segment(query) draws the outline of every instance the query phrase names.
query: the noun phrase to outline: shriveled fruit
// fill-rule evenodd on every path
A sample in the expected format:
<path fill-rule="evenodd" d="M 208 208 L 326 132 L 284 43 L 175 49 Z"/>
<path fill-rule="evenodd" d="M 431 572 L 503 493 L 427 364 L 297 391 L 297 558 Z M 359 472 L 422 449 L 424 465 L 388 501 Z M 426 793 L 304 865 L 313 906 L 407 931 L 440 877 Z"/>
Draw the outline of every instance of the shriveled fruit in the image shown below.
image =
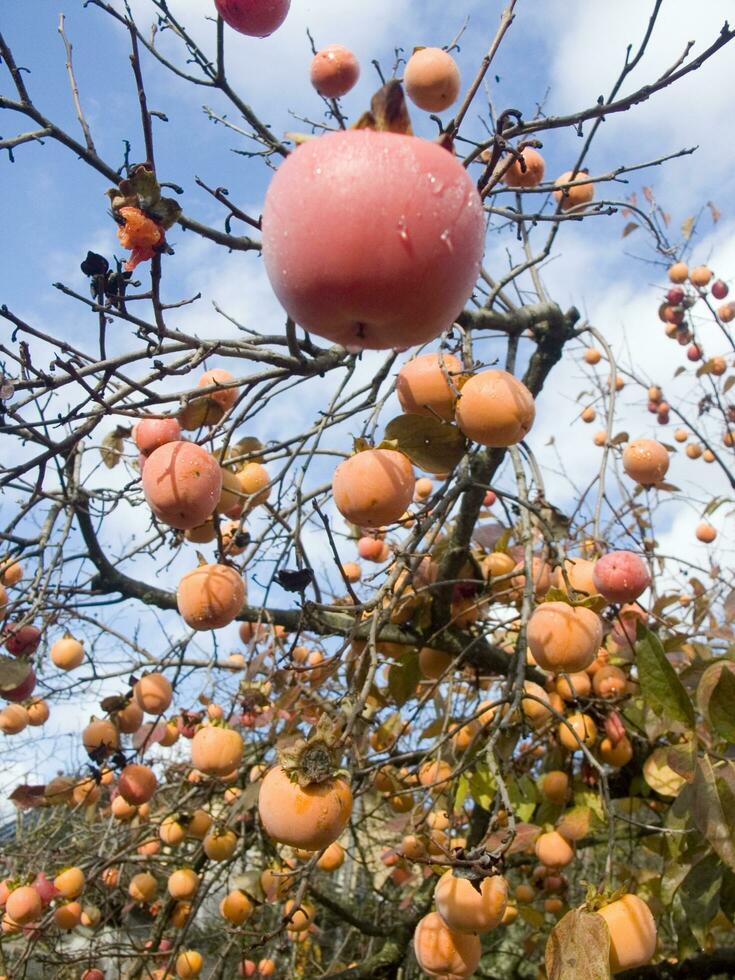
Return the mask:
<path fill-rule="evenodd" d="M 143 676 L 135 684 L 133 690 L 135 701 L 147 714 L 160 715 L 168 709 L 173 699 L 173 690 L 169 681 L 163 674 L 153 672 Z"/>
<path fill-rule="evenodd" d="M 414 950 L 419 967 L 431 976 L 440 977 L 450 977 L 454 980 L 462 980 L 471 976 L 477 968 L 481 955 L 481 947 L 479 935 L 458 932 L 449 928 L 437 912 L 431 912 L 423 917 L 417 925 L 414 935 Z"/>
<path fill-rule="evenodd" d="M 640 556 L 628 551 L 614 551 L 603 556 L 594 564 L 593 579 L 596 590 L 607 599 L 614 602 L 634 602 L 649 587 L 651 578 L 647 564 Z"/>
<path fill-rule="evenodd" d="M 359 63 L 353 52 L 342 45 L 332 44 L 318 51 L 312 61 L 310 68 L 310 80 L 312 85 L 320 95 L 329 98 L 339 98 L 348 93 L 358 81 L 360 73 Z"/>
<path fill-rule="evenodd" d="M 118 783 L 118 790 L 121 796 L 129 803 L 137 806 L 150 800 L 153 796 L 158 785 L 157 777 L 151 768 L 145 765 L 133 763 L 125 766 L 120 775 Z"/>
<path fill-rule="evenodd" d="M 628 894 L 620 899 L 605 906 L 596 913 L 605 920 L 610 932 L 610 967 L 613 974 L 644 966 L 651 961 L 656 949 L 657 939 L 656 923 L 647 904 L 636 895 Z"/>
<path fill-rule="evenodd" d="M 582 671 L 593 662 L 602 641 L 602 624 L 599 616 L 591 610 L 581 606 L 572 606 L 562 602 L 545 602 L 538 606 L 529 620 L 527 634 L 528 645 L 537 663 L 542 669 L 554 672 L 565 671 L 571 673 Z"/>
<path fill-rule="evenodd" d="M 198 769 L 208 775 L 222 776 L 238 768 L 241 762 L 244 749 L 244 743 L 241 735 L 233 729 L 219 726 L 209 725 L 198 729 L 191 742 L 191 754 L 192 764 Z"/>
<path fill-rule="evenodd" d="M 53 644 L 50 651 L 51 659 L 54 665 L 65 671 L 71 671 L 82 664 L 84 657 L 84 647 L 80 642 L 71 636 L 67 635 Z"/>
<path fill-rule="evenodd" d="M 292 781 L 282 767 L 276 766 L 267 773 L 261 785 L 258 805 L 261 822 L 266 832 L 275 840 L 281 843 L 311 850 L 319 850 L 326 847 L 340 836 L 349 819 L 352 809 L 352 793 L 346 781 L 340 777 L 328 779 L 301 787 L 296 781 Z"/>
<path fill-rule="evenodd" d="M 525 147 L 520 154 L 523 166 L 518 158 L 514 158 L 512 164 L 505 170 L 502 180 L 508 187 L 529 188 L 536 187 L 543 180 L 545 169 L 545 161 L 539 152 L 532 147 Z"/>
<path fill-rule="evenodd" d="M 506 371 L 493 369 L 476 374 L 470 378 L 462 388 L 456 411 L 457 424 L 466 436 L 476 442 L 489 447 L 508 447 L 521 441 L 532 427 L 535 416 L 535 406 L 532 394 L 522 382 Z"/>
<path fill-rule="evenodd" d="M 164 444 L 152 452 L 146 461 L 142 477 L 142 485 L 147 502 L 158 519 L 172 527 L 182 530 L 196 527 L 204 523 L 214 511 L 221 493 L 222 481 L 220 466 L 212 455 L 196 444 L 183 441 Z"/>
<path fill-rule="evenodd" d="M 472 293 L 479 271 L 485 236 L 483 209 L 475 185 L 458 159 L 437 144 L 418 137 L 354 128 L 312 139 L 297 148 L 280 166 L 268 189 L 263 215 L 263 255 L 270 282 L 280 302 L 295 321 L 311 333 L 348 347 L 376 349 L 410 346 L 432 340 L 451 325 Z"/>
<path fill-rule="evenodd" d="M 219 629 L 231 623 L 239 613 L 244 603 L 246 594 L 244 579 L 233 567 L 219 564 L 203 564 L 185 574 L 180 581 L 176 592 L 177 606 L 183 619 L 192 629 L 201 630 Z"/>
<path fill-rule="evenodd" d="M 669 467 L 669 453 L 663 445 L 655 440 L 646 438 L 631 441 L 623 452 L 623 466 L 626 474 L 644 486 L 650 486 L 662 481 Z"/>
<path fill-rule="evenodd" d="M 361 527 L 375 527 L 392 523 L 401 517 L 412 501 L 415 484 L 414 472 L 410 460 L 403 453 L 388 449 L 370 449 L 355 454 L 338 466 L 333 475 L 332 490 L 336 507 L 345 519 Z"/>
<path fill-rule="evenodd" d="M 450 422 L 454 417 L 454 408 L 457 397 L 448 381 L 448 375 L 455 384 L 462 369 L 462 362 L 455 356 L 448 353 L 428 353 L 417 356 L 404 364 L 398 374 L 396 382 L 396 392 L 403 411 L 407 413 L 440 418 Z"/>
<path fill-rule="evenodd" d="M 479 892 L 468 878 L 455 877 L 449 869 L 438 881 L 434 894 L 437 911 L 449 928 L 461 933 L 477 933 L 481 934 L 497 927 L 502 920 L 507 904 L 508 889 L 506 880 L 500 874 L 483 878 L 479 884 Z"/>
<path fill-rule="evenodd" d="M 597 736 L 597 726 L 589 715 L 582 713 L 575 713 L 568 716 L 564 721 L 559 723 L 558 730 L 559 739 L 563 747 L 572 752 L 580 750 L 580 742 L 589 747 L 593 745 Z"/>
<path fill-rule="evenodd" d="M 236 31 L 247 36 L 262 38 L 270 35 L 283 23 L 289 11 L 291 0 L 215 0 L 215 5 L 219 14 L 227 25 Z"/>
<path fill-rule="evenodd" d="M 584 171 L 578 172 L 573 178 L 572 171 L 568 171 L 556 178 L 555 185 L 571 184 L 566 188 L 560 188 L 554 192 L 554 197 L 562 211 L 580 208 L 591 202 L 594 196 L 594 184 L 584 179 L 588 176 Z"/>

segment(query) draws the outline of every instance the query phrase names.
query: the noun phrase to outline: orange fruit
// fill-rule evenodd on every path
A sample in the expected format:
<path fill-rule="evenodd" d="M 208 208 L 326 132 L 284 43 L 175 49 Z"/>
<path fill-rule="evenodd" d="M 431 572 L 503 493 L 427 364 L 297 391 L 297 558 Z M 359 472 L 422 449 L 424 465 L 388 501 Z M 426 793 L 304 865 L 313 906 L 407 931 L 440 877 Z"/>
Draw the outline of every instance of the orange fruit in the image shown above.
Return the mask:
<path fill-rule="evenodd" d="M 522 382 L 506 371 L 492 369 L 474 375 L 462 387 L 456 410 L 457 425 L 467 437 L 483 445 L 491 447 L 508 447 L 521 441 L 532 427 L 535 416 L 535 406 L 532 394 Z"/>

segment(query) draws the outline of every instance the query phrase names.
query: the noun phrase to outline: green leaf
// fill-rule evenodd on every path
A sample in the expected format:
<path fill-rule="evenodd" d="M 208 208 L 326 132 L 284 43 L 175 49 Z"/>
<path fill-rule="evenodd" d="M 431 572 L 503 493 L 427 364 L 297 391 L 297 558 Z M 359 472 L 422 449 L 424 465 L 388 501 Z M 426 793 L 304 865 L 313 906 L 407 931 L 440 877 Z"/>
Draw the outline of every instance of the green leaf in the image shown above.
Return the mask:
<path fill-rule="evenodd" d="M 701 676 L 697 691 L 697 703 L 708 722 L 718 735 L 730 742 L 735 742 L 735 716 L 732 709 L 735 704 L 735 664 L 728 660 L 720 660 L 707 667 Z"/>
<path fill-rule="evenodd" d="M 538 790 L 533 780 L 527 773 L 518 778 L 507 781 L 508 794 L 513 807 L 513 811 L 517 818 L 525 822 L 529 821 L 533 815 L 539 797 Z"/>
<path fill-rule="evenodd" d="M 728 867 L 735 871 L 735 828 L 732 823 L 735 818 L 735 774 L 731 763 L 721 763 L 715 768 L 709 758 L 705 756 L 699 760 L 693 786 L 692 815 L 696 827 L 715 852 Z"/>
<path fill-rule="evenodd" d="M 545 953 L 545 963 L 548 980 L 610 980 L 610 934 L 607 924 L 601 916 L 578 909 L 573 909 L 562 918 L 550 934 Z"/>
<path fill-rule="evenodd" d="M 415 693 L 420 677 L 420 672 L 418 658 L 415 654 L 406 654 L 390 666 L 388 677 L 388 689 L 393 700 L 401 708 Z"/>
<path fill-rule="evenodd" d="M 433 417 L 410 414 L 403 414 L 390 421 L 385 430 L 385 439 L 396 442 L 398 448 L 408 456 L 416 466 L 427 472 L 437 474 L 450 472 L 461 461 L 466 449 L 466 439 L 457 427 Z"/>
<path fill-rule="evenodd" d="M 466 772 L 463 772 L 459 778 L 457 789 L 455 796 L 453 809 L 455 813 L 459 813 L 462 809 L 464 803 L 470 791 L 470 781 Z"/>
<path fill-rule="evenodd" d="M 471 775 L 469 783 L 471 796 L 478 805 L 487 810 L 491 809 L 496 794 L 497 786 L 496 782 L 486 765 L 479 765 Z"/>
<path fill-rule="evenodd" d="M 679 891 L 683 906 L 687 912 L 689 926 L 701 945 L 705 946 L 705 938 L 712 920 L 718 912 L 720 905 L 720 893 L 724 869 L 716 854 L 710 852 L 690 870 L 681 885 Z"/>
<path fill-rule="evenodd" d="M 658 637 L 639 622 L 637 629 L 637 641 L 635 645 L 635 659 L 644 703 L 658 716 L 670 722 L 669 730 L 693 729 L 695 722 L 695 714 L 693 705 L 675 670 L 668 660 Z"/>

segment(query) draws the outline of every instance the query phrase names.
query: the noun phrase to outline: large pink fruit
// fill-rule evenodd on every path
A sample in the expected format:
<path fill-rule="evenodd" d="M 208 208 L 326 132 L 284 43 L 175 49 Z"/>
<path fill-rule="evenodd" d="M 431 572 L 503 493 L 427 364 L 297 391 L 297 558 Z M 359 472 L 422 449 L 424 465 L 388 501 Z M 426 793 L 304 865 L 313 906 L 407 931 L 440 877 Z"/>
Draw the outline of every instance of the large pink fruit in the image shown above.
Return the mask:
<path fill-rule="evenodd" d="M 40 643 L 42 635 L 41 630 L 36 626 L 31 624 L 27 624 L 19 627 L 11 626 L 12 631 L 5 643 L 6 648 L 14 657 L 29 657 L 36 651 Z"/>
<path fill-rule="evenodd" d="M 414 345 L 430 341 L 451 325 L 470 296 L 480 269 L 484 237 L 484 219 L 480 198 L 470 177 L 455 156 L 435 143 L 416 137 L 369 130 L 349 130 L 312 139 L 298 147 L 278 170 L 267 192 L 263 217 L 263 252 L 268 275 L 276 295 L 290 316 L 305 329 L 347 347 L 378 349 Z"/>
<path fill-rule="evenodd" d="M 628 551 L 618 551 L 609 553 L 601 558 L 594 564 L 593 579 L 595 587 L 599 593 L 609 600 L 615 602 L 630 603 L 636 600 L 650 585 L 651 579 L 647 565 L 640 556 Z"/>
<path fill-rule="evenodd" d="M 290 0 L 215 0 L 215 6 L 222 19 L 233 29 L 245 35 L 256 37 L 266 37 L 273 33 L 284 21 L 288 13 L 290 5 Z"/>
<path fill-rule="evenodd" d="M 138 422 L 133 429 L 133 437 L 139 452 L 146 456 L 151 454 L 154 450 L 167 443 L 181 440 L 181 429 L 177 418 L 147 418 Z"/>
<path fill-rule="evenodd" d="M 153 451 L 146 461 L 142 477 L 143 490 L 148 503 L 159 520 L 175 528 L 184 530 L 197 527 L 208 519 L 216 507 L 222 489 L 222 473 L 218 462 L 208 451 L 193 443 L 180 441 L 166 443 Z"/>

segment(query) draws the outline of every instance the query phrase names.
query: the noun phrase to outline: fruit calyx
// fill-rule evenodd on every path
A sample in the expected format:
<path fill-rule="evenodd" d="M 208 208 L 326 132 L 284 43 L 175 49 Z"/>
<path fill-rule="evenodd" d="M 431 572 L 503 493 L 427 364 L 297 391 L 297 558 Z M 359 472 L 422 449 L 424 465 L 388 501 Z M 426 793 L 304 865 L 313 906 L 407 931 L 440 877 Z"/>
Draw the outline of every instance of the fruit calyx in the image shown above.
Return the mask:
<path fill-rule="evenodd" d="M 292 781 L 297 782 L 303 788 L 316 783 L 325 782 L 345 772 L 338 767 L 338 745 L 343 726 L 340 721 L 331 719 L 325 714 L 320 719 L 307 739 L 298 737 L 284 742 L 278 748 L 279 763 Z"/>

